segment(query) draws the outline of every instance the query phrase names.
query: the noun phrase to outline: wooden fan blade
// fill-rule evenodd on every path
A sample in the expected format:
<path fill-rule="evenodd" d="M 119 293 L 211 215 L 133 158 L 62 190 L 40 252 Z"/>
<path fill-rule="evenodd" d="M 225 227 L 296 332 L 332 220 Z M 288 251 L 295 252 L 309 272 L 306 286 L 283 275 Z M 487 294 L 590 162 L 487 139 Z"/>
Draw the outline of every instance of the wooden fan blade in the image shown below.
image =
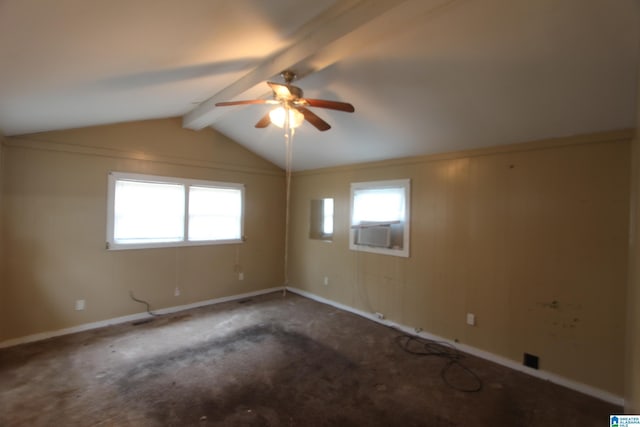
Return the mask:
<path fill-rule="evenodd" d="M 265 128 L 271 123 L 269 113 L 268 113 L 264 115 L 255 125 L 256 128 Z"/>
<path fill-rule="evenodd" d="M 219 102 L 214 105 L 218 106 L 232 106 L 237 105 L 258 104 L 272 104 L 273 100 L 256 99 L 254 100 L 243 100 L 235 101 Z"/>
<path fill-rule="evenodd" d="M 317 115 L 311 111 L 303 107 L 296 107 L 304 116 L 306 120 L 314 126 L 321 131 L 325 131 L 331 128 L 331 126 Z"/>
<path fill-rule="evenodd" d="M 315 99 L 303 98 L 310 106 L 315 107 L 331 109 L 346 112 L 354 112 L 355 110 L 352 104 L 343 102 L 333 101 L 319 99 Z"/>

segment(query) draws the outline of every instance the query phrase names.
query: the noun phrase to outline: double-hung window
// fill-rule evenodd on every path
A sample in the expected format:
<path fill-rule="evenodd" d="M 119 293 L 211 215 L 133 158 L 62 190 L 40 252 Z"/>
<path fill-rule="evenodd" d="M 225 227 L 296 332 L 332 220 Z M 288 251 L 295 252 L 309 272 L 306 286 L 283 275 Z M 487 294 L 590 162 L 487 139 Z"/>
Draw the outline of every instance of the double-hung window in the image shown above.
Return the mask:
<path fill-rule="evenodd" d="M 107 249 L 127 249 L 233 243 L 241 242 L 243 234 L 243 220 L 244 188 L 242 184 L 206 181 L 147 175 L 111 172 L 108 181 Z"/>
<path fill-rule="evenodd" d="M 351 183 L 351 220 L 350 249 L 405 257 L 409 257 L 409 247 L 410 225 L 409 219 L 410 209 L 410 179 L 398 180 Z"/>

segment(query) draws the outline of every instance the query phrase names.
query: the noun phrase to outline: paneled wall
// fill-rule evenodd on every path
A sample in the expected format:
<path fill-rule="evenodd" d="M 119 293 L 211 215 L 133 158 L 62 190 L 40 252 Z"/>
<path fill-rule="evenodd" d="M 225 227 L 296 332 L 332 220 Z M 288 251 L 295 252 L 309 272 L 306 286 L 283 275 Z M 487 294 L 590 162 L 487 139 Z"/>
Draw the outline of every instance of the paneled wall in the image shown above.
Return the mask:
<path fill-rule="evenodd" d="M 626 376 L 639 372 L 632 358 L 636 347 L 637 317 L 626 323 L 628 224 L 630 184 L 630 132 L 617 132 L 482 150 L 296 173 L 293 178 L 290 262 L 290 285 L 361 310 L 382 313 L 389 319 L 520 362 L 525 351 L 539 356 L 541 369 L 618 395 L 637 396 L 637 379 L 623 388 Z M 7 138 L 0 152 L 0 267 L 0 341 L 141 312 L 145 308 L 129 298 L 129 290 L 158 309 L 282 285 L 283 281 L 284 183 L 283 171 L 210 129 L 199 132 L 184 130 L 176 118 L 88 128 Z M 121 251 L 105 251 L 107 174 L 110 170 L 246 183 L 245 244 Z M 350 182 L 410 178 L 412 183 L 411 255 L 407 259 L 348 250 Z M 310 200 L 328 197 L 335 198 L 335 234 L 332 242 L 309 239 Z M 623 346 L 626 325 L 631 338 L 625 371 Z M 476 314 L 476 327 L 464 324 L 468 312 Z M 84 312 L 73 309 L 76 299 L 87 300 Z M 637 300 L 637 285 L 631 284 L 629 296 Z"/>
<path fill-rule="evenodd" d="M 5 250 L 4 257 L 2 327 L 0 341 L 46 331 L 56 330 L 145 311 L 145 306 L 133 301 L 128 292 L 148 301 L 153 309 L 176 306 L 278 286 L 283 284 L 284 179 L 282 170 L 210 129 L 198 132 L 182 129 L 179 118 L 128 123 L 7 138 L 2 172 L 4 229 L 2 235 Z M 130 172 L 239 183 L 246 184 L 245 231 L 247 241 L 241 244 L 116 251 L 105 250 L 107 202 L 107 175 L 109 171 Z M 77 312 L 74 305 L 77 299 L 86 300 L 86 310 Z M 180 296 L 174 296 L 175 287 L 180 288 Z M 239 271 L 244 272 L 244 280 L 239 280 Z"/>
<path fill-rule="evenodd" d="M 4 136 L 0 131 L 0 339 L 5 336 L 6 326 L 5 314 L 7 309 L 6 304 L 7 299 L 5 294 L 6 286 L 6 281 L 4 278 L 5 255 L 3 238 L 3 225 L 4 217 L 3 213 L 4 187 L 4 176 L 3 172 L 4 168 Z"/>
<path fill-rule="evenodd" d="M 633 170 L 631 184 L 632 188 L 631 199 L 632 206 L 631 215 L 629 282 L 627 300 L 627 338 L 625 372 L 625 409 L 627 413 L 636 414 L 640 413 L 640 315 L 639 311 L 640 303 L 640 206 L 639 202 L 640 192 L 640 140 L 637 133 L 632 143 L 632 166 Z"/>
<path fill-rule="evenodd" d="M 379 312 L 392 321 L 481 349 L 520 363 L 525 352 L 539 356 L 541 369 L 622 397 L 623 385 L 629 194 L 629 132 L 618 132 L 437 156 L 413 158 L 371 164 L 295 173 L 293 191 L 291 285 L 328 299 L 371 313 Z M 348 244 L 350 182 L 411 178 L 411 255 L 405 258 L 351 251 Z M 309 208 L 312 199 L 335 198 L 335 234 L 332 242 L 309 239 Z M 475 313 L 477 326 L 465 324 L 466 313 Z"/>
<path fill-rule="evenodd" d="M 636 100 L 637 105 L 636 112 L 636 125 L 635 134 L 632 142 L 631 159 L 632 168 L 631 187 L 631 204 L 629 273 L 627 304 L 627 333 L 625 375 L 625 412 L 633 414 L 640 414 L 640 274 L 640 129 L 640 86 L 639 84 Z"/>

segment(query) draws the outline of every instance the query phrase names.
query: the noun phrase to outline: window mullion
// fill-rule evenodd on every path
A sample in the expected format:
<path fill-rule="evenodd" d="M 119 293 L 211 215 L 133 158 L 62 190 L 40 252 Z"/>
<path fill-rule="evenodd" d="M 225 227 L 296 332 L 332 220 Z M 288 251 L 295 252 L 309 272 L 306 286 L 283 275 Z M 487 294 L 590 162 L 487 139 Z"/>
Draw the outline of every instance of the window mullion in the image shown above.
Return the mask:
<path fill-rule="evenodd" d="M 190 185 L 185 185 L 184 212 L 184 228 L 183 241 L 188 243 L 189 239 L 188 233 L 189 231 L 189 218 L 190 216 L 189 209 Z"/>

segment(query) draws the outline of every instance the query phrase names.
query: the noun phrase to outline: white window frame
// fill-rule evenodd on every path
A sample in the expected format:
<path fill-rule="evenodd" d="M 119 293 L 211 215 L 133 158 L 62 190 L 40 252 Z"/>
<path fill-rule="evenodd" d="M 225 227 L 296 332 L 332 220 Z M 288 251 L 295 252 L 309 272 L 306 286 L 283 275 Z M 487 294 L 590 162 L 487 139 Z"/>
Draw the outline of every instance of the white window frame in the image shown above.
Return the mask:
<path fill-rule="evenodd" d="M 349 247 L 352 250 L 403 257 L 410 257 L 410 214 L 411 184 L 410 179 L 401 179 L 397 180 L 374 181 L 351 183 L 350 204 L 350 222 Z M 402 227 L 402 247 L 399 248 L 395 247 L 390 248 L 361 245 L 356 243 L 356 238 L 359 225 L 354 223 L 354 207 L 355 193 L 359 190 L 365 190 L 384 189 L 386 188 L 400 188 L 404 189 L 404 219 L 400 223 Z M 390 221 L 389 225 L 393 224 Z"/>
<path fill-rule="evenodd" d="M 108 175 L 107 208 L 107 223 L 106 250 L 119 250 L 174 247 L 231 244 L 243 243 L 244 239 L 244 224 L 245 188 L 244 184 L 190 179 L 142 174 L 117 172 L 111 171 Z M 185 204 L 184 231 L 183 240 L 177 241 L 136 243 L 117 243 L 114 238 L 115 193 L 116 181 L 123 180 L 153 183 L 181 185 L 185 187 Z M 189 190 L 191 186 L 241 190 L 240 238 L 236 239 L 214 240 L 188 240 L 189 218 Z"/>

